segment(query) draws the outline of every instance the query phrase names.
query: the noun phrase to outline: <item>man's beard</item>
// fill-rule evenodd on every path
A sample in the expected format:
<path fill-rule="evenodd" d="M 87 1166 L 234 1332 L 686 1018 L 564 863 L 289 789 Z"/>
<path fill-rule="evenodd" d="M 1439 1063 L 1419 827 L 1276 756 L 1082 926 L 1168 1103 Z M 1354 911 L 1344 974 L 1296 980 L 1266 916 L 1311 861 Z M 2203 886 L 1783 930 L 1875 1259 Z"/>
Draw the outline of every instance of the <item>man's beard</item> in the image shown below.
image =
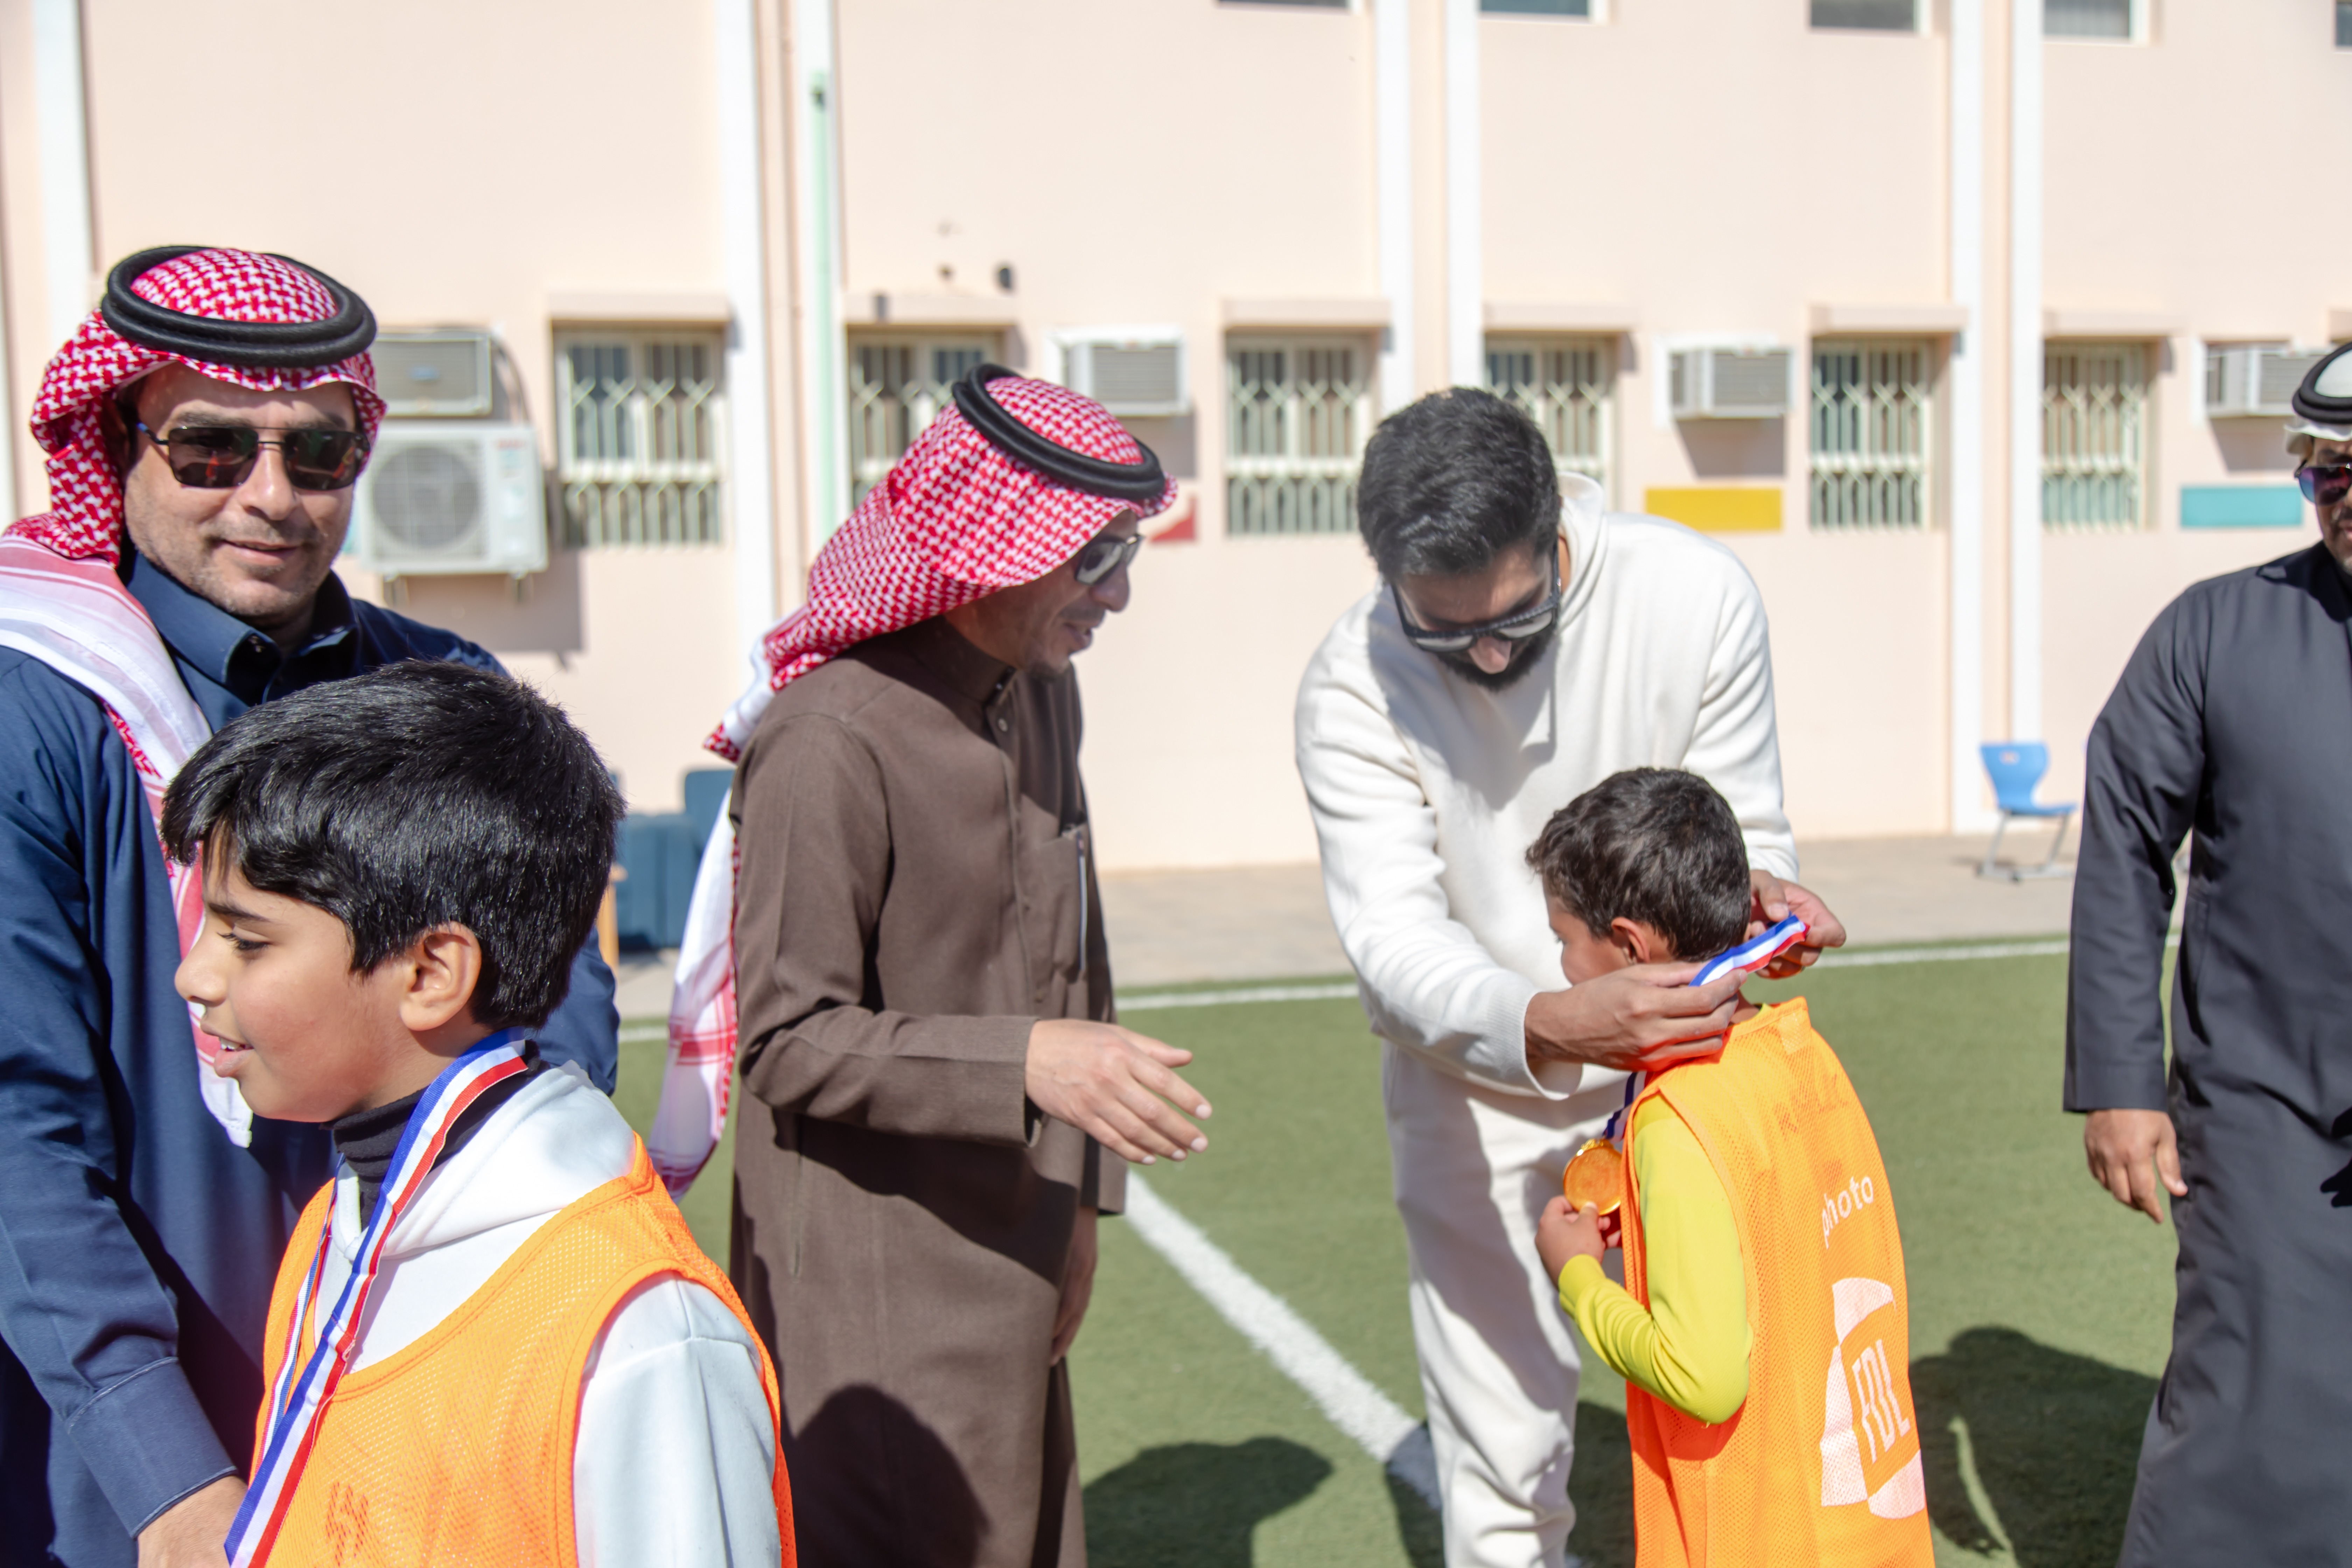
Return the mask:
<path fill-rule="evenodd" d="M 1454 673 L 1476 686 L 1496 692 L 1517 684 L 1534 668 L 1557 638 L 1557 621 L 1537 636 L 1514 645 L 1514 656 L 1500 672 L 1489 673 L 1476 665 L 1466 650 L 1457 654 L 1434 655 Z"/>

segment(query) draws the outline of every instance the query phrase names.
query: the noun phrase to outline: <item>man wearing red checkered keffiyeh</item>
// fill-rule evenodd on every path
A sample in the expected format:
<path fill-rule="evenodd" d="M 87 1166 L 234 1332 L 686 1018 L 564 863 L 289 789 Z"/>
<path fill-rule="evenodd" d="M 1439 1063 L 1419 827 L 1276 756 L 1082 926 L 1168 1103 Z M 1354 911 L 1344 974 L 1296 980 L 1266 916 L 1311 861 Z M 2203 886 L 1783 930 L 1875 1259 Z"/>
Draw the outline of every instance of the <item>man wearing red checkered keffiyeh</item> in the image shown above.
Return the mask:
<path fill-rule="evenodd" d="M 0 1489 L 0 1565 L 219 1562 L 260 1394 L 256 1368 L 270 1285 L 297 1210 L 333 1169 L 328 1130 L 256 1120 L 213 1064 L 221 1050 L 174 991 L 173 972 L 202 923 L 200 875 L 163 856 L 154 825 L 163 788 L 205 737 L 258 702 L 404 658 L 446 658 L 495 668 L 491 656 L 458 637 L 351 598 L 331 572 L 383 409 L 367 350 L 376 327 L 365 302 L 327 276 L 281 256 L 181 246 L 135 254 L 111 270 L 105 297 L 47 366 L 30 425 L 47 455 L 48 510 L 0 535 L 0 1442 L 16 1479 Z M 609 1087 L 617 1049 L 610 977 L 592 950 L 574 967 L 572 996 L 541 1033 L 542 1056 L 580 1062 Z"/>
<path fill-rule="evenodd" d="M 1121 1208 L 1124 1162 L 1184 1157 L 1206 1145 L 1189 1120 L 1208 1109 L 1174 1071 L 1189 1055 L 1117 1026 L 1077 752 L 1081 719 L 1072 659 L 1127 602 L 1140 521 L 1174 498 L 1156 459 L 1091 399 L 983 364 L 828 543 L 812 567 L 809 602 L 764 640 L 760 678 L 711 744 L 740 762 L 732 799 L 705 855 L 685 952 L 663 1111 L 649 1144 L 674 1185 L 693 1179 L 723 1119 L 740 1004 L 744 1123 L 736 1140 L 734 1279 L 779 1363 L 803 1563 L 949 1562 L 1016 1568 L 1085 1561 L 1066 1354 L 1086 1309 L 1094 1268 L 1096 1214 Z"/>

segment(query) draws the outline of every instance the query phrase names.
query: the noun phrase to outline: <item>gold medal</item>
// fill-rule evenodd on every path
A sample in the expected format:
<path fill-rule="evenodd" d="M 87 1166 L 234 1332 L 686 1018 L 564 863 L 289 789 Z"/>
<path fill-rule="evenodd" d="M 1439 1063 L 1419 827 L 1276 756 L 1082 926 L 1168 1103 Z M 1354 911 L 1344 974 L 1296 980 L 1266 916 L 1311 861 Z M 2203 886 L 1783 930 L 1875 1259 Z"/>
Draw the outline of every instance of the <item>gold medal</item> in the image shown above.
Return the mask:
<path fill-rule="evenodd" d="M 1563 1173 L 1563 1193 L 1572 1208 L 1593 1207 L 1601 1217 L 1613 1215 L 1621 1208 L 1624 1184 L 1623 1153 L 1607 1139 L 1588 1139 L 1569 1163 Z"/>

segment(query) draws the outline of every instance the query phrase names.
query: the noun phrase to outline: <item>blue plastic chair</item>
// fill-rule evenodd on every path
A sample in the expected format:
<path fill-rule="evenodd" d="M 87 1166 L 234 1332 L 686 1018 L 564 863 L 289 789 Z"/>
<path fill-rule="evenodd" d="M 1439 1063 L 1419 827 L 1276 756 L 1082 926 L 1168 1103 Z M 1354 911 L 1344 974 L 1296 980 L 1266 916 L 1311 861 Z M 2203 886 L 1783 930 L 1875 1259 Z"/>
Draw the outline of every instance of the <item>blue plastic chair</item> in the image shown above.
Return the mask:
<path fill-rule="evenodd" d="M 1982 745 L 1979 752 L 1996 796 L 2000 819 L 1978 875 L 2013 880 L 2070 875 L 2069 868 L 2055 864 L 2078 806 L 2075 803 L 2048 804 L 2036 802 L 2033 795 L 2049 764 L 2048 747 L 2042 742 L 2011 742 Z M 2003 866 L 1997 860 L 2002 837 L 2013 818 L 2043 819 L 2059 818 L 2057 829 L 2047 858 L 2036 867 Z"/>

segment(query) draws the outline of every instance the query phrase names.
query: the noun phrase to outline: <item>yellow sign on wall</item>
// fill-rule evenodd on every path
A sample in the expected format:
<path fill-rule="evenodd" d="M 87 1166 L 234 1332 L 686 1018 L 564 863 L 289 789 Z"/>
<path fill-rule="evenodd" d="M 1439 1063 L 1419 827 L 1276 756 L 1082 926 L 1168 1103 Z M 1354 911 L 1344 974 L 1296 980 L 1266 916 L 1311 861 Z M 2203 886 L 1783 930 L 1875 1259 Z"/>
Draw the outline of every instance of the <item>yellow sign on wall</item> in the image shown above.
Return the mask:
<path fill-rule="evenodd" d="M 1777 487 L 1699 487 L 1692 488 L 1654 488 L 1645 490 L 1644 510 L 1703 531 L 1780 531 L 1782 527 L 1782 490 Z"/>

